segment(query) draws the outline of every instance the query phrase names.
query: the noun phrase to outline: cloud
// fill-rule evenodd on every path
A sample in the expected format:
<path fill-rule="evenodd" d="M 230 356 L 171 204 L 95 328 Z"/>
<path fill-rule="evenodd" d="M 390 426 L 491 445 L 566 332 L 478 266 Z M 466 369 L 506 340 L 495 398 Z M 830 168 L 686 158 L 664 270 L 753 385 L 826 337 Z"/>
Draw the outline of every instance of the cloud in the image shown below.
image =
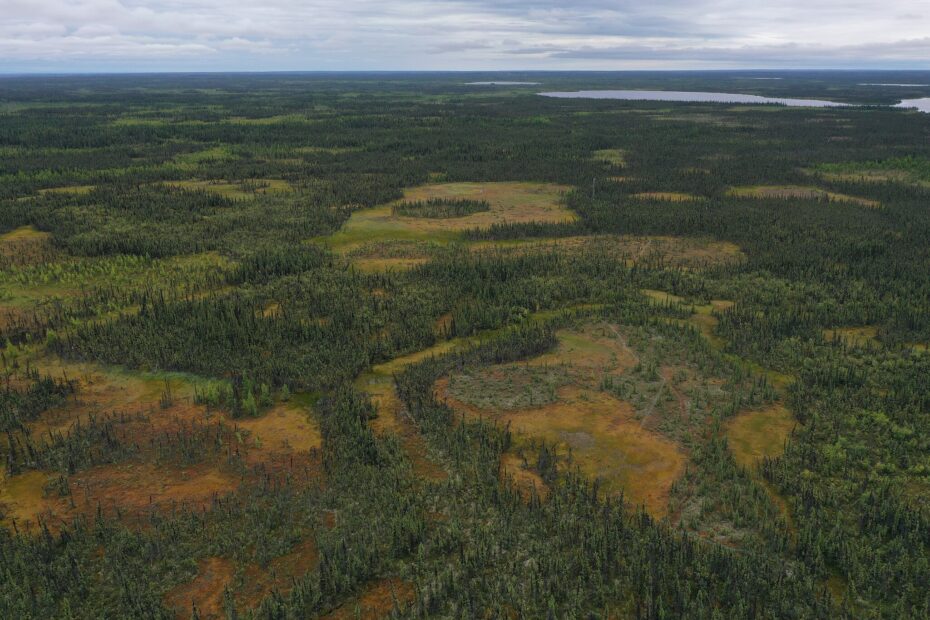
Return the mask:
<path fill-rule="evenodd" d="M 0 28 L 0 70 L 97 70 L 101 68 L 185 70 L 202 69 L 622 69 L 651 67 L 875 67 L 930 68 L 930 11 L 916 12 L 913 0 L 782 0 L 777 3 L 766 0 L 584 0 L 567 3 L 562 0 L 394 0 L 162 0 L 5 0 Z"/>

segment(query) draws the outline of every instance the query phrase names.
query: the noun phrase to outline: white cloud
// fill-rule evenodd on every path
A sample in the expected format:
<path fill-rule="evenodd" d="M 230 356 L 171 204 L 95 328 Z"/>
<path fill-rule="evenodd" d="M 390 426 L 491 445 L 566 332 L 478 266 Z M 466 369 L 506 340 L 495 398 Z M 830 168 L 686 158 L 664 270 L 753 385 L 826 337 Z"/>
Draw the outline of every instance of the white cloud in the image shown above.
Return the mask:
<path fill-rule="evenodd" d="M 96 70 L 102 67 L 157 69 L 434 69 L 561 68 L 618 69 L 648 67 L 870 67 L 930 68 L 930 1 L 921 0 L 784 0 L 776 3 L 769 0 L 582 0 L 570 3 L 559 0 L 399 0 L 389 3 L 379 0 L 4 0 L 0 25 L 0 70 Z"/>

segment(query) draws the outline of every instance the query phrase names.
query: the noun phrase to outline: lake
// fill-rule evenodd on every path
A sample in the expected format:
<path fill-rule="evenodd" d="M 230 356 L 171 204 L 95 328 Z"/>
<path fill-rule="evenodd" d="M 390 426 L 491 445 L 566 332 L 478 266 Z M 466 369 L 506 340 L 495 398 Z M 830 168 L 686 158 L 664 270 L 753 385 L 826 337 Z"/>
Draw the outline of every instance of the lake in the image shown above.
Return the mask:
<path fill-rule="evenodd" d="M 930 113 L 930 97 L 924 97 L 926 98 L 909 99 L 903 100 L 893 107 L 902 108 L 915 109 L 921 112 Z"/>
<path fill-rule="evenodd" d="M 853 104 L 811 99 L 776 98 L 745 94 L 709 92 L 667 91 L 633 90 L 588 90 L 569 92 L 544 92 L 539 94 L 546 97 L 565 98 L 608 99 L 645 101 L 702 102 L 749 104 L 776 104 L 794 107 L 847 107 Z"/>
<path fill-rule="evenodd" d="M 494 86 L 517 85 L 539 85 L 539 82 L 510 81 L 480 81 L 476 82 L 472 82 L 466 83 L 466 85 L 485 86 Z"/>

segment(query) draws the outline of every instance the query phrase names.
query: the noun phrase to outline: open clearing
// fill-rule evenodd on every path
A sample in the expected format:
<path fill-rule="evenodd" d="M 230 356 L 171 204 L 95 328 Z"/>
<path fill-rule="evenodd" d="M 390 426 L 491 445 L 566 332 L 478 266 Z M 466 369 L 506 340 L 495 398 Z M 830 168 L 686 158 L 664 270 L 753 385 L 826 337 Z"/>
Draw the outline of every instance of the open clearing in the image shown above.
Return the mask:
<path fill-rule="evenodd" d="M 265 567 L 252 562 L 238 570 L 235 560 L 223 557 L 209 557 L 198 562 L 196 574 L 192 580 L 179 584 L 165 595 L 165 606 L 174 613 L 177 620 L 186 620 L 192 617 L 192 610 L 195 606 L 201 620 L 218 620 L 227 618 L 225 607 L 225 589 L 229 589 L 238 610 L 252 609 L 259 604 L 263 598 L 274 591 L 287 595 L 293 587 L 294 581 L 317 566 L 319 558 L 314 538 L 309 538 L 296 545 L 289 553 L 272 559 Z"/>
<path fill-rule="evenodd" d="M 256 466 L 265 471 L 295 473 L 295 482 L 318 476 L 322 436 L 317 422 L 310 414 L 302 395 L 295 395 L 287 402 L 278 403 L 257 417 L 233 419 L 226 413 L 192 403 L 195 386 L 202 390 L 210 381 L 181 373 L 143 373 L 91 363 L 63 361 L 53 356 L 28 357 L 21 353 L 22 361 L 50 376 L 69 379 L 76 384 L 75 394 L 59 405 L 49 408 L 27 426 L 33 445 L 45 445 L 51 436 L 67 436 L 77 429 L 107 418 L 112 425 L 111 436 L 122 446 L 136 446 L 115 462 L 81 469 L 65 477 L 71 497 L 47 490 L 60 478 L 58 472 L 29 470 L 0 480 L 0 514 L 8 526 L 15 518 L 20 528 L 33 528 L 41 516 L 54 527 L 80 514 L 93 518 L 98 508 L 110 516 L 118 509 L 126 515 L 139 515 L 153 509 L 184 505 L 199 509 L 208 508 L 214 498 L 236 491 L 246 470 L 229 462 L 232 456 L 244 466 Z M 193 463 L 176 465 L 159 455 L 175 454 L 181 446 L 193 441 L 196 446 Z M 229 448 L 209 450 L 215 440 L 222 440 Z"/>
<path fill-rule="evenodd" d="M 376 417 L 370 421 L 371 428 L 378 436 L 394 435 L 399 441 L 411 462 L 415 474 L 422 479 L 429 481 L 443 480 L 447 476 L 446 472 L 429 454 L 427 444 L 413 420 L 406 412 L 403 404 L 397 394 L 392 375 L 383 371 L 366 373 L 357 379 L 356 386 L 369 396 L 376 410 Z"/>
<path fill-rule="evenodd" d="M 630 265 L 639 261 L 661 261 L 669 266 L 694 268 L 742 262 L 746 258 L 739 246 L 730 242 L 702 238 L 663 236 L 608 235 L 572 236 L 559 238 L 525 239 L 498 241 L 481 241 L 470 244 L 469 249 L 478 252 L 518 252 L 522 253 L 556 251 L 568 255 L 586 253 L 603 253 Z"/>
<path fill-rule="evenodd" d="M 80 319 L 89 321 L 111 313 L 136 311 L 132 301 L 132 293 L 161 291 L 170 297 L 218 290 L 233 263 L 229 259 L 212 252 L 156 259 L 124 255 L 89 257 L 75 257 L 66 255 L 53 248 L 47 234 L 27 229 L 18 229 L 0 241 L 0 326 L 14 334 L 22 330 L 36 329 L 44 315 L 55 310 L 57 305 L 76 308 Z M 82 304 L 98 289 L 107 289 L 109 298 L 106 304 Z"/>
<path fill-rule="evenodd" d="M 502 464 L 504 472 L 513 476 L 518 487 L 539 484 L 538 473 L 523 467 L 523 459 L 534 460 L 529 454 L 540 440 L 555 448 L 561 458 L 587 475 L 601 480 L 604 491 L 612 494 L 622 492 L 633 505 L 643 505 L 656 518 L 664 516 L 671 486 L 685 468 L 686 456 L 677 443 L 650 429 L 640 417 L 634 405 L 599 389 L 606 376 L 624 376 L 637 361 L 637 357 L 611 325 L 587 325 L 579 328 L 560 330 L 555 350 L 524 362 L 497 365 L 444 377 L 437 382 L 437 393 L 461 416 L 472 419 L 485 418 L 510 426 L 515 435 L 515 446 Z"/>
<path fill-rule="evenodd" d="M 181 584 L 168 592 L 165 598 L 165 605 L 175 613 L 177 620 L 191 618 L 195 607 L 199 616 L 205 620 L 214 620 L 224 617 L 224 592 L 226 587 L 232 584 L 235 572 L 235 563 L 227 558 L 213 557 L 199 562 L 197 576 L 189 582 Z"/>
<path fill-rule="evenodd" d="M 405 271 L 426 263 L 428 258 L 408 258 L 398 257 L 396 258 L 357 258 L 352 261 L 353 267 L 360 272 L 368 274 Z"/>
<path fill-rule="evenodd" d="M 644 192 L 633 194 L 632 197 L 645 200 L 668 202 L 689 202 L 703 200 L 703 198 L 692 194 L 677 192 L 670 192 L 653 191 L 649 192 Z"/>
<path fill-rule="evenodd" d="M 216 194 L 234 200 L 250 200 L 258 195 L 271 194 L 286 194 L 294 191 L 291 185 L 286 181 L 278 179 L 250 179 L 243 181 L 234 182 L 223 180 L 214 179 L 210 180 L 164 181 L 164 185 L 181 189 L 196 191 L 204 191 Z"/>
<path fill-rule="evenodd" d="M 626 152 L 622 149 L 602 149 L 593 152 L 592 160 L 607 163 L 617 166 L 624 166 L 626 162 Z"/>
<path fill-rule="evenodd" d="M 742 197 L 766 199 L 805 199 L 824 200 L 832 202 L 841 202 L 852 203 L 871 208 L 877 208 L 881 206 L 879 202 L 872 200 L 824 190 L 814 187 L 786 185 L 782 186 L 755 186 L 735 187 L 728 190 L 727 195 L 733 197 Z"/>
<path fill-rule="evenodd" d="M 788 437 L 796 424 L 794 417 L 783 405 L 776 404 L 760 410 L 743 413 L 735 417 L 727 424 L 726 435 L 729 446 L 737 463 L 748 469 L 753 469 L 763 457 L 773 458 L 782 454 Z"/>
<path fill-rule="evenodd" d="M 471 337 L 439 341 L 431 347 L 402 356 L 374 366 L 367 372 L 360 375 L 354 383 L 357 388 L 368 395 L 376 409 L 376 417 L 369 422 L 375 434 L 383 435 L 392 434 L 398 438 L 411 461 L 415 473 L 424 480 L 443 480 L 448 474 L 429 454 L 425 441 L 397 395 L 393 376 L 408 366 L 425 360 L 476 345 L 498 334 L 504 330 L 490 330 Z M 542 311 L 529 314 L 528 321 L 554 317 L 564 313 L 587 308 L 576 307 L 557 310 Z M 514 469 L 511 473 L 522 479 L 534 475 Z M 590 353 L 589 347 L 572 354 L 587 357 Z M 548 364 L 546 356 L 538 357 L 539 363 Z M 436 324 L 440 324 L 449 317 L 440 317 Z M 616 355 L 611 354 L 611 359 L 616 363 Z M 565 336 L 568 342 L 572 342 L 571 336 Z"/>
<path fill-rule="evenodd" d="M 563 206 L 561 197 L 570 188 L 552 184 L 512 182 L 492 183 L 455 183 L 428 185 L 405 190 L 403 199 L 390 204 L 354 212 L 342 228 L 332 236 L 318 239 L 338 251 L 347 252 L 369 242 L 400 240 L 419 240 L 446 243 L 459 237 L 458 233 L 464 230 L 488 228 L 494 224 L 536 222 L 550 223 L 575 221 L 576 215 Z M 403 202 L 426 201 L 430 199 L 462 199 L 488 201 L 491 210 L 457 218 L 441 219 L 395 216 L 392 212 L 393 205 Z"/>
<path fill-rule="evenodd" d="M 823 330 L 823 336 L 827 341 L 839 340 L 851 346 L 864 347 L 870 346 L 877 347 L 881 346 L 881 342 L 878 339 L 878 326 L 860 326 L 858 327 L 843 327 Z"/>
<path fill-rule="evenodd" d="M 24 226 L 0 235 L 0 269 L 20 268 L 32 265 L 37 265 L 55 260 L 57 253 L 51 245 L 51 237 L 48 233 L 42 232 L 31 226 Z"/>
<path fill-rule="evenodd" d="M 672 322 L 683 323 L 693 325 L 707 340 L 713 346 L 719 350 L 723 349 L 724 341 L 716 333 L 716 327 L 719 322 L 715 313 L 721 313 L 733 306 L 734 302 L 727 300 L 711 300 L 707 303 L 702 304 L 692 303 L 682 297 L 663 291 L 647 289 L 641 291 L 647 298 L 660 305 L 679 305 L 692 311 L 691 315 L 687 320 L 671 319 Z"/>
<path fill-rule="evenodd" d="M 809 174 L 819 176 L 826 180 L 832 181 L 862 183 L 901 183 L 930 189 L 930 159 L 918 157 L 903 157 L 877 161 L 826 163 L 803 171 Z"/>
<path fill-rule="evenodd" d="M 95 185 L 75 185 L 71 186 L 62 186 L 42 189 L 38 190 L 39 194 L 72 194 L 81 195 L 88 194 L 95 189 Z"/>

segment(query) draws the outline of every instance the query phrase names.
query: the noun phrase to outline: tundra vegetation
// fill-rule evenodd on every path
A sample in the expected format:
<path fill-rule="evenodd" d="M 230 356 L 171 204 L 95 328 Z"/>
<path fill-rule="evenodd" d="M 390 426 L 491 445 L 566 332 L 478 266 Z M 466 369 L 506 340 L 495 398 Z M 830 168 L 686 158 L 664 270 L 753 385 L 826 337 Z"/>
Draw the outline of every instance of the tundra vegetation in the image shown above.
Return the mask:
<path fill-rule="evenodd" d="M 930 116 L 899 109 L 815 108 L 542 98 L 527 84 L 493 91 L 466 86 L 460 76 L 180 76 L 3 78 L 0 116 L 0 618 L 734 618 L 916 618 L 930 614 Z M 630 87 L 729 91 L 735 79 L 757 94 L 857 100 L 871 78 L 842 73 L 751 82 L 738 74 L 546 75 L 546 89 Z"/>

